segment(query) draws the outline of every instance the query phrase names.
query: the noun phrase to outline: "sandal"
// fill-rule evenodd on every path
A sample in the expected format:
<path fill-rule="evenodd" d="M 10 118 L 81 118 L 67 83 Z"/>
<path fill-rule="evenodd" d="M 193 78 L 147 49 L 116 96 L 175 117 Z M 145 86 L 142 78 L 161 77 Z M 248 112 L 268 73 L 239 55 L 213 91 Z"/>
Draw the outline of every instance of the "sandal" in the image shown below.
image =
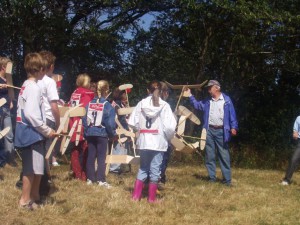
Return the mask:
<path fill-rule="evenodd" d="M 20 203 L 19 206 L 21 209 L 25 209 L 31 211 L 38 209 L 39 207 L 35 202 L 31 200 L 32 201 L 29 201 L 28 203 L 21 205 Z"/>

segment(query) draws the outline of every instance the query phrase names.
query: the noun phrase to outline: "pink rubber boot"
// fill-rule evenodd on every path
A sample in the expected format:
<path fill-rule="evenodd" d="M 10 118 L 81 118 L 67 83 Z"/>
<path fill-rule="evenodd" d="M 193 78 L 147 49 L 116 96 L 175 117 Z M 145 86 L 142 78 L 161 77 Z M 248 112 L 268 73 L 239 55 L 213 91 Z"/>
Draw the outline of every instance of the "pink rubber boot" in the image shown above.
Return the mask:
<path fill-rule="evenodd" d="M 134 187 L 134 190 L 132 196 L 132 200 L 135 201 L 140 201 L 142 194 L 143 187 L 144 185 L 143 181 L 136 179 Z"/>
<path fill-rule="evenodd" d="M 156 183 L 151 183 L 150 181 L 148 191 L 148 202 L 151 203 L 157 203 L 158 201 L 156 199 L 156 191 L 157 193 L 158 184 Z"/>

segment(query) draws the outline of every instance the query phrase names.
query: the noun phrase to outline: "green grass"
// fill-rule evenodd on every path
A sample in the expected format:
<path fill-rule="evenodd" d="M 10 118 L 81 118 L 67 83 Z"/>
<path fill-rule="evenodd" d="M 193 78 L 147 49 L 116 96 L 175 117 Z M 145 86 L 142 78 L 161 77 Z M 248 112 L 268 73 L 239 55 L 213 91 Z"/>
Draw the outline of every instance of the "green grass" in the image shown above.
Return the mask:
<path fill-rule="evenodd" d="M 82 181 L 68 179 L 68 164 L 53 169 L 52 174 L 56 176 L 53 180 L 57 189 L 51 196 L 52 203 L 47 204 L 42 208 L 32 212 L 25 211 L 18 208 L 18 201 L 21 191 L 15 188 L 15 183 L 18 179 L 19 169 L 8 167 L 0 170 L 4 180 L 0 182 L 0 199 L 1 205 L 0 212 L 1 224 L 54 224 L 58 225 L 69 224 L 159 224 L 210 224 L 214 225 L 225 224 L 300 224 L 300 216 L 299 212 L 300 202 L 300 187 L 296 182 L 287 187 L 280 186 L 279 182 L 285 171 L 243 169 L 233 168 L 233 187 L 229 188 L 219 183 L 208 183 L 205 178 L 206 171 L 203 165 L 176 163 L 172 162 L 169 167 L 167 173 L 169 179 L 164 190 L 160 192 L 160 197 L 163 201 L 159 204 L 148 204 L 145 196 L 140 202 L 131 202 L 130 197 L 137 171 L 137 167 L 133 167 L 133 172 L 120 176 L 109 174 L 106 180 L 113 185 L 113 189 L 107 190 L 94 185 L 89 187 Z M 297 172 L 293 178 L 299 182 L 300 176 Z M 221 178 L 219 169 L 217 177 Z"/>

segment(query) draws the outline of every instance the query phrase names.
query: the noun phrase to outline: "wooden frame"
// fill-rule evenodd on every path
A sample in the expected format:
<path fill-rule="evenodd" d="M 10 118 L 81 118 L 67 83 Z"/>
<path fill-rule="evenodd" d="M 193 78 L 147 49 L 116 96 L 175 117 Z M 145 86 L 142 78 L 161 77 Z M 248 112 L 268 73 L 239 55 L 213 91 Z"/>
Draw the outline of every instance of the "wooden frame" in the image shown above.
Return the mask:
<path fill-rule="evenodd" d="M 1 132 L 0 130 L 0 139 L 2 139 L 6 134 L 7 136 L 7 134 L 10 130 L 12 128 L 9 127 L 4 128 Z"/>

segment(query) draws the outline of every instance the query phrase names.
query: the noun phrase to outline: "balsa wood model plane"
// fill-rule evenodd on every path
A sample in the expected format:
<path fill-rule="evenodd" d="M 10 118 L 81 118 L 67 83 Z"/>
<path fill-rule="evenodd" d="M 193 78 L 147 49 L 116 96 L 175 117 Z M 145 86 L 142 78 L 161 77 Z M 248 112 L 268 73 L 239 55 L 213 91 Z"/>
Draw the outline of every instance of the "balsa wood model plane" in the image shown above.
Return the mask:
<path fill-rule="evenodd" d="M 187 97 L 189 96 L 185 96 L 185 90 L 186 88 L 195 89 L 199 89 L 203 87 L 207 82 L 207 80 L 200 84 L 190 85 L 173 85 L 165 81 L 165 82 L 169 88 L 176 90 L 180 90 L 181 88 L 181 93 L 178 100 L 176 105 L 175 112 L 179 117 L 179 119 L 177 127 L 177 131 L 175 136 L 171 141 L 172 144 L 175 148 L 178 151 L 186 153 L 191 153 L 195 151 L 199 146 L 202 151 L 205 147 L 206 141 L 206 129 L 203 129 L 200 137 L 185 136 L 184 134 L 186 121 L 187 119 L 191 120 L 194 124 L 200 125 L 200 121 L 190 110 L 183 106 L 179 105 L 182 97 Z M 197 139 L 198 141 L 194 143 L 189 143 L 183 139 L 185 138 L 183 137 L 193 139 Z"/>
<path fill-rule="evenodd" d="M 61 118 L 60 125 L 56 132 L 58 135 L 58 136 L 54 138 L 48 150 L 45 158 L 47 163 L 47 170 L 50 171 L 49 160 L 50 157 L 55 146 L 57 141 L 58 141 L 59 136 L 63 136 L 63 139 L 65 139 L 64 143 L 60 145 L 62 146 L 61 150 L 66 149 L 67 147 L 67 145 L 65 145 L 67 139 L 69 140 L 72 136 L 72 134 L 68 133 L 70 134 L 66 135 L 67 131 L 66 129 L 65 131 L 66 124 L 68 125 L 69 118 L 72 117 L 80 115 L 85 115 L 82 113 L 86 111 L 85 110 L 83 107 L 79 107 L 82 105 L 77 105 L 79 106 L 71 107 L 60 107 L 60 112 Z M 72 132 L 74 132 L 74 130 L 77 124 L 77 121 L 76 124 Z"/>
<path fill-rule="evenodd" d="M 84 107 L 80 107 L 81 105 L 74 107 L 59 107 L 60 117 L 62 118 L 61 120 L 62 122 L 64 117 L 67 113 L 68 117 L 64 123 L 64 127 L 62 133 L 64 134 L 68 133 L 69 123 L 70 118 L 75 117 L 81 117 L 85 116 L 86 112 L 85 108 Z M 76 132 L 75 141 L 75 145 L 77 146 L 79 142 L 82 125 L 82 120 L 81 118 L 77 121 L 73 122 L 75 123 L 76 122 L 76 125 L 73 124 L 70 130 L 68 135 L 64 135 L 61 142 L 60 153 L 61 151 L 62 155 L 64 154 L 72 137 L 74 133 L 75 132 Z"/>

